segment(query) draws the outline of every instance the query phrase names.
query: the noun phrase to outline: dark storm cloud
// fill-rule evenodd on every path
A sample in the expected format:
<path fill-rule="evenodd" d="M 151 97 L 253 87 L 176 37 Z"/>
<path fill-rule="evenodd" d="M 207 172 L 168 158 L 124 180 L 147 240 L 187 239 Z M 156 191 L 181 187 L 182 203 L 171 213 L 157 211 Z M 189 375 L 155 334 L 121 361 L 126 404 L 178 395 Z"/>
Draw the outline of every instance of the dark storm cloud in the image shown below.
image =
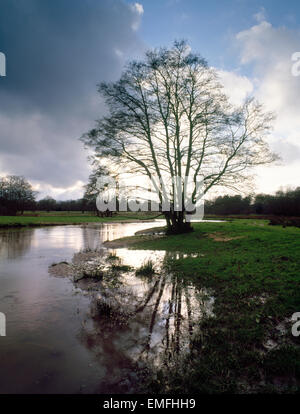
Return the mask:
<path fill-rule="evenodd" d="M 85 180 L 87 176 L 86 156 L 78 139 L 80 135 L 93 125 L 93 120 L 104 110 L 96 94 L 96 84 L 101 81 L 117 79 L 125 58 L 141 53 L 143 46 L 139 40 L 135 29 L 141 17 L 137 9 L 121 0 L 0 0 L 0 51 L 5 53 L 7 61 L 7 78 L 0 77 L 0 172 L 6 172 L 25 175 L 28 179 L 49 183 L 55 186 L 69 186 L 77 180 Z"/>

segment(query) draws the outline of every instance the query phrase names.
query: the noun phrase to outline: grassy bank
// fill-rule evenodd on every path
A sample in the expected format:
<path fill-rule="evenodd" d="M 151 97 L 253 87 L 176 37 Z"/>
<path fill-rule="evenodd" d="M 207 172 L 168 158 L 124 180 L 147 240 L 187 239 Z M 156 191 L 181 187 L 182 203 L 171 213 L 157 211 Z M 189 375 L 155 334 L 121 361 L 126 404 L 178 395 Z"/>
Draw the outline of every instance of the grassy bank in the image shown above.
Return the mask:
<path fill-rule="evenodd" d="M 203 223 L 194 225 L 195 231 L 189 234 L 152 239 L 138 236 L 131 240 L 131 248 L 155 249 L 188 253 L 202 253 L 195 258 L 194 255 L 183 258 L 169 259 L 168 266 L 178 277 L 192 281 L 196 286 L 210 288 L 215 294 L 215 316 L 200 322 L 200 333 L 194 339 L 192 353 L 184 363 L 185 370 L 173 368 L 171 372 L 161 371 L 151 385 L 154 391 L 221 393 L 232 392 L 258 392 L 269 393 L 300 392 L 300 337 L 294 337 L 291 332 L 292 323 L 289 318 L 296 312 L 300 312 L 300 229 L 268 226 L 266 221 L 240 220 L 227 223 Z"/>
<path fill-rule="evenodd" d="M 155 215 L 147 214 L 149 215 L 144 214 L 122 213 L 116 215 L 112 217 L 97 217 L 96 215 L 88 213 L 82 214 L 79 212 L 38 212 L 34 214 L 27 213 L 23 215 L 15 216 L 0 216 L 0 227 L 4 228 L 11 227 L 41 226 L 58 225 L 70 225 L 90 223 L 95 223 L 125 221 L 134 221 L 151 219 Z"/>

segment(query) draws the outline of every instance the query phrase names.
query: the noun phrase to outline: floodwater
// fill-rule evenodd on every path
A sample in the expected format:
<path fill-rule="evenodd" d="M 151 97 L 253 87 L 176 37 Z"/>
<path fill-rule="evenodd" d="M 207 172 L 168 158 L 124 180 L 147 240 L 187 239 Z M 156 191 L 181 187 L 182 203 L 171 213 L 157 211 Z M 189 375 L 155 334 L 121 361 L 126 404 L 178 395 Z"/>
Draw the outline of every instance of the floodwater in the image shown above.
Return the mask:
<path fill-rule="evenodd" d="M 6 336 L 0 336 L 0 393 L 106 393 L 133 392 L 138 381 L 137 372 L 145 367 L 171 363 L 173 357 L 183 352 L 188 352 L 190 341 L 197 328 L 197 322 L 202 315 L 212 313 L 213 299 L 205 290 L 198 290 L 163 269 L 169 254 L 163 251 L 145 251 L 117 249 L 111 252 L 120 258 L 120 263 L 138 267 L 150 259 L 155 262 L 156 274 L 151 277 L 137 277 L 134 270 L 120 273 L 116 287 L 102 287 L 91 292 L 74 283 L 71 278 L 55 277 L 49 273 L 49 265 L 63 261 L 71 262 L 75 254 L 84 250 L 96 250 L 104 257 L 110 252 L 102 246 L 104 241 L 131 235 L 140 230 L 148 227 L 161 226 L 161 222 L 143 223 L 126 223 L 79 226 L 63 226 L 40 228 L 0 230 L 0 311 L 6 315 Z M 118 317 L 110 318 L 100 312 L 95 312 L 95 304 L 109 296 L 119 311 Z"/>

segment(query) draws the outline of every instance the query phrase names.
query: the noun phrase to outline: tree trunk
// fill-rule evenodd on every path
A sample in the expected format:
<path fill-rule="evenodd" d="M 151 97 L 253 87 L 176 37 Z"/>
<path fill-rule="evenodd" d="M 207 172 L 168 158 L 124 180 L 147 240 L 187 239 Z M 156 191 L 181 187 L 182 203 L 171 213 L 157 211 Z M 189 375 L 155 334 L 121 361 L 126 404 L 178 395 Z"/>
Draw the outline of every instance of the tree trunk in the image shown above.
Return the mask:
<path fill-rule="evenodd" d="M 167 230 L 166 234 L 180 234 L 187 233 L 193 231 L 193 229 L 190 222 L 186 222 L 184 213 L 182 212 L 176 212 L 172 211 L 174 212 L 166 212 L 164 213 L 167 223 Z"/>

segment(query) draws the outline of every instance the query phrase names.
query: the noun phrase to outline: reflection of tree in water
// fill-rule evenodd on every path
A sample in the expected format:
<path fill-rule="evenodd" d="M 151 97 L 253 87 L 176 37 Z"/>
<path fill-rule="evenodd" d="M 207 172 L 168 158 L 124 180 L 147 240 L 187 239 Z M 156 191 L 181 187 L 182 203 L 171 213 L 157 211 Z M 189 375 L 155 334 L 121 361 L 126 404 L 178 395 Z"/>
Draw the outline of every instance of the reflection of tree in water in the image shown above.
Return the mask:
<path fill-rule="evenodd" d="M 83 226 L 82 229 L 82 237 L 84 249 L 93 250 L 97 250 L 101 247 L 102 243 L 102 241 L 100 237 L 99 236 L 99 230 L 98 228 L 92 229 L 93 228 Z"/>
<path fill-rule="evenodd" d="M 148 306 L 148 312 L 152 307 L 147 337 L 143 348 L 139 358 L 149 358 L 166 364 L 178 356 L 181 350 L 188 350 L 191 343 L 192 336 L 200 318 L 211 313 L 212 299 L 205 290 L 197 290 L 183 278 L 179 276 L 165 271 L 153 282 L 149 279 L 149 290 L 145 294 L 145 301 L 143 305 L 139 305 L 137 311 L 144 310 Z M 169 259 L 182 258 L 184 254 L 176 253 L 166 253 L 165 262 Z M 155 341 L 152 337 L 159 334 L 159 338 Z M 160 331 L 157 328 L 162 327 Z"/>
<path fill-rule="evenodd" d="M 162 264 L 162 272 L 149 276 L 138 277 L 132 272 L 128 274 L 123 274 L 121 278 L 123 282 L 122 286 L 106 294 L 98 290 L 96 301 L 109 301 L 111 307 L 116 311 L 107 315 L 99 313 L 94 319 L 93 329 L 84 331 L 84 339 L 86 343 L 93 343 L 103 357 L 103 353 L 112 352 L 119 357 L 123 355 L 124 360 L 155 366 L 168 365 L 176 360 L 183 351 L 188 351 L 190 346 L 193 334 L 202 316 L 211 314 L 212 299 L 205 290 L 198 290 L 183 278 L 167 271 L 166 267 Z M 165 264 L 169 258 L 180 258 L 184 255 L 167 253 L 163 260 Z M 107 355 L 106 360 L 111 360 L 111 355 Z M 114 368 L 110 366 L 111 372 Z"/>
<path fill-rule="evenodd" d="M 35 229 L 28 229 L 24 230 L 16 229 L 11 230 L 6 230 L 0 231 L 0 258 L 5 259 L 14 259 L 23 255 L 27 252 L 30 248 L 34 233 Z"/>
<path fill-rule="evenodd" d="M 132 231 L 127 223 L 120 224 L 112 223 L 113 224 L 105 223 L 101 223 L 103 224 L 90 225 L 82 227 L 82 237 L 83 245 L 84 249 L 97 250 L 103 248 L 103 242 L 127 236 L 132 234 Z"/>

